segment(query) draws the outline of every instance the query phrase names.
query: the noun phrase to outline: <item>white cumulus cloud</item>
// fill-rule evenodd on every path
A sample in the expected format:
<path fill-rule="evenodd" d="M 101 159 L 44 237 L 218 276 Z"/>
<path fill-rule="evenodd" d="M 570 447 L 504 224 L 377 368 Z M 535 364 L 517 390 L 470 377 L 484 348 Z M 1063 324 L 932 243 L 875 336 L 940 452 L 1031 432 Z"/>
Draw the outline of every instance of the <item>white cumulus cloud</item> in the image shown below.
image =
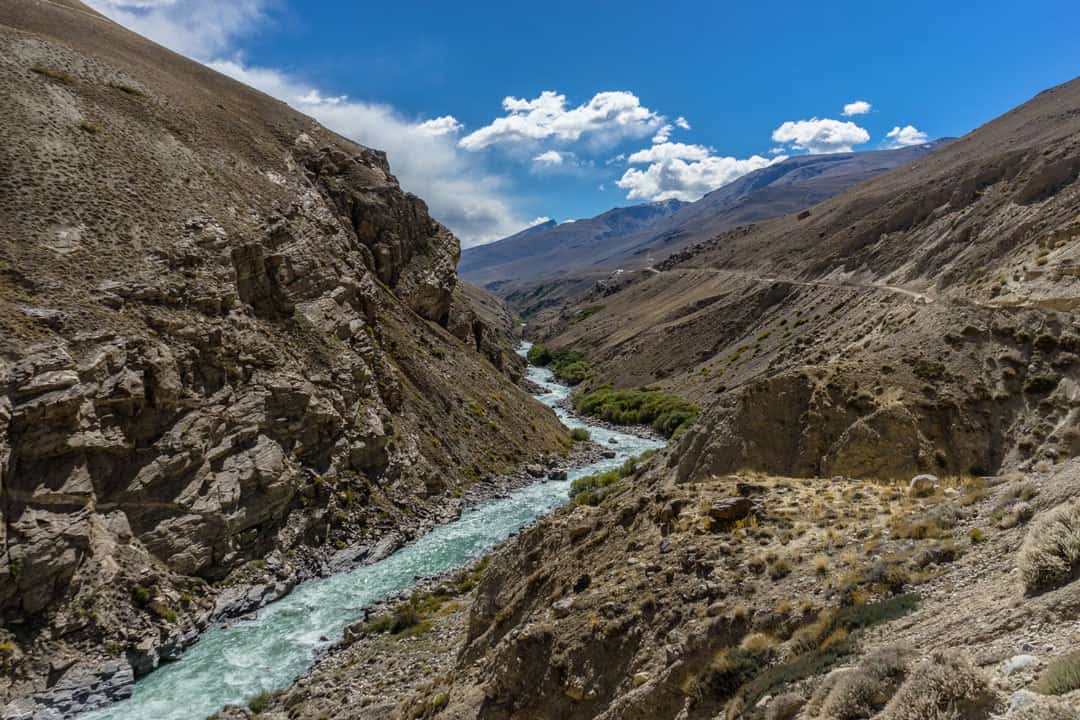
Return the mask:
<path fill-rule="evenodd" d="M 664 123 L 652 138 L 652 143 L 657 144 L 669 143 L 671 133 L 677 128 L 685 130 L 690 130 L 690 124 L 684 117 L 680 116 L 672 123 Z"/>
<path fill-rule="evenodd" d="M 905 147 L 924 144 L 928 142 L 928 137 L 926 133 L 919 130 L 912 125 L 908 125 L 903 127 L 896 126 L 885 135 L 889 142 L 889 146 L 895 148 Z"/>
<path fill-rule="evenodd" d="M 446 115 L 423 122 L 416 126 L 418 130 L 435 136 L 455 134 L 461 131 L 464 126 L 454 117 L 450 115 Z"/>
<path fill-rule="evenodd" d="M 393 171 L 405 188 L 424 198 L 434 216 L 453 230 L 467 247 L 510 235 L 526 224 L 505 195 L 505 182 L 502 178 L 485 173 L 470 155 L 458 150 L 453 129 L 457 121 L 448 116 L 423 122 L 410 121 L 389 106 L 350 100 L 311 103 L 313 88 L 274 69 L 248 67 L 231 60 L 209 62 L 210 67 L 278 98 L 316 119 L 327 127 L 362 144 L 386 151 Z"/>
<path fill-rule="evenodd" d="M 755 155 L 745 159 L 712 155 L 705 146 L 676 143 L 664 143 L 633 153 L 629 159 L 630 164 L 647 165 L 644 169 L 633 167 L 628 169 L 616 184 L 627 192 L 627 199 L 655 201 L 674 199 L 693 201 L 699 199 L 705 194 L 729 183 L 748 173 L 785 160 L 785 155 L 769 159 Z"/>
<path fill-rule="evenodd" d="M 869 132 L 850 121 L 840 121 L 832 119 L 820 119 L 815 117 L 809 120 L 789 121 L 785 122 L 772 133 L 772 141 L 787 144 L 794 150 L 804 150 L 812 154 L 846 152 L 851 152 L 854 146 L 868 142 L 870 138 Z"/>
<path fill-rule="evenodd" d="M 629 164 L 646 164 L 677 159 L 696 161 L 705 159 L 711 154 L 709 148 L 699 145 L 691 145 L 680 143 L 668 143 L 655 144 L 648 148 L 632 153 L 628 159 Z"/>
<path fill-rule="evenodd" d="M 200 60 L 206 60 L 229 52 L 238 36 L 251 32 L 265 21 L 266 0 L 229 0 L 225 2 L 218 0 L 86 0 L 88 5 L 124 26 L 181 54 Z"/>
<path fill-rule="evenodd" d="M 857 100 L 844 105 L 842 114 L 847 117 L 866 114 L 870 112 L 873 106 L 868 102 L 863 100 Z"/>
<path fill-rule="evenodd" d="M 602 142 L 614 142 L 625 138 L 647 136 L 662 125 L 662 117 L 641 104 L 639 99 L 631 92 L 621 91 L 598 92 L 590 101 L 575 107 L 568 107 L 566 96 L 553 91 L 543 91 L 537 98 L 530 100 L 508 97 L 502 102 L 507 114 L 463 137 L 458 144 L 465 150 L 478 151 L 498 144 L 548 140 L 552 139 L 567 142 L 575 142 L 586 136 Z"/>
<path fill-rule="evenodd" d="M 549 150 L 534 157 L 533 160 L 534 164 L 545 166 L 558 166 L 564 164 L 564 157 L 562 153 L 554 150 Z"/>

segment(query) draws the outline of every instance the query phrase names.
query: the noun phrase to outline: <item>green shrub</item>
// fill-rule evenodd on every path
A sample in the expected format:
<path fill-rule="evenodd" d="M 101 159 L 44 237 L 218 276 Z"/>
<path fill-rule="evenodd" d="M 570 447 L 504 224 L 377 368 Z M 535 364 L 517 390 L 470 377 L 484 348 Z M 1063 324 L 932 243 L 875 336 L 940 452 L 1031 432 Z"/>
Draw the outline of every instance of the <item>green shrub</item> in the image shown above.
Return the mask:
<path fill-rule="evenodd" d="M 153 593 L 152 593 L 151 589 L 137 583 L 132 589 L 131 593 L 133 602 L 139 607 L 144 607 L 151 601 Z"/>
<path fill-rule="evenodd" d="M 573 480 L 568 494 L 575 504 L 596 506 L 600 504 L 606 494 L 604 490 L 622 479 L 635 473 L 640 462 L 652 456 L 656 451 L 648 451 L 636 457 L 628 459 L 620 466 L 611 470 L 597 473 Z"/>
<path fill-rule="evenodd" d="M 1033 522 L 1019 552 L 1017 563 L 1027 591 L 1031 593 L 1054 589 L 1074 580 L 1080 570 L 1080 499 L 1074 499 L 1047 512 Z"/>
<path fill-rule="evenodd" d="M 255 714 L 260 714 L 269 709 L 272 699 L 272 693 L 267 691 L 263 691 L 251 697 L 247 703 L 248 709 Z"/>
<path fill-rule="evenodd" d="M 551 360 L 551 352 L 543 345 L 536 342 L 529 350 L 527 354 L 527 359 L 531 364 L 542 367 L 548 365 Z"/>
<path fill-rule="evenodd" d="M 577 442 L 582 442 L 589 441 L 591 436 L 588 430 L 584 428 L 575 428 L 571 430 L 570 435 L 571 439 Z"/>
<path fill-rule="evenodd" d="M 395 608 L 393 612 L 376 617 L 365 625 L 365 630 L 370 633 L 389 633 L 395 635 L 401 634 L 421 624 L 423 620 L 418 609 L 412 602 L 402 604 Z"/>
<path fill-rule="evenodd" d="M 529 362 L 533 365 L 550 368 L 557 379 L 569 385 L 574 385 L 578 384 L 587 378 L 591 372 L 591 367 L 582 353 L 572 350 L 551 350 L 540 344 L 535 344 L 530 349 L 527 355 Z"/>
<path fill-rule="evenodd" d="M 701 690 L 706 691 L 712 696 L 729 697 L 739 690 L 742 685 L 756 675 L 767 661 L 762 657 L 751 652 L 737 647 L 729 647 L 721 650 L 714 657 L 703 680 Z"/>
<path fill-rule="evenodd" d="M 171 624 L 175 624 L 178 618 L 176 611 L 168 607 L 155 605 L 153 608 L 154 613 L 163 620 Z"/>
<path fill-rule="evenodd" d="M 617 424 L 649 424 L 658 432 L 667 437 L 673 437 L 691 424 L 697 417 L 698 407 L 688 401 L 660 390 L 644 389 L 618 390 L 606 386 L 591 391 L 575 395 L 573 399 L 574 408 L 579 412 L 597 416 Z"/>
<path fill-rule="evenodd" d="M 583 309 L 576 314 L 575 322 L 580 322 L 585 320 L 604 309 L 605 305 L 593 305 Z"/>
<path fill-rule="evenodd" d="M 1048 695 L 1062 695 L 1080 689 L 1080 649 L 1052 661 L 1040 676 L 1036 685 L 1037 692 Z"/>

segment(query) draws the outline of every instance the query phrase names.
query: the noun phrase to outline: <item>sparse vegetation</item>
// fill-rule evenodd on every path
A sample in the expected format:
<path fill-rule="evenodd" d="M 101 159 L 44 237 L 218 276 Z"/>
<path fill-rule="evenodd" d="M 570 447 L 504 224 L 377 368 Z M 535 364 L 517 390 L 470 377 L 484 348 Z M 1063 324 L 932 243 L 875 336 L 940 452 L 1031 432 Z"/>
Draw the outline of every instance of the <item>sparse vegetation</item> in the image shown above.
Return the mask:
<path fill-rule="evenodd" d="M 893 694 L 907 673 L 912 653 L 908 647 L 894 646 L 877 651 L 862 659 L 857 667 L 828 675 L 815 691 L 807 705 L 806 719 L 852 720 L 871 717 L 883 707 L 885 700 Z"/>
<path fill-rule="evenodd" d="M 570 438 L 576 442 L 585 442 L 590 440 L 590 434 L 588 430 L 584 428 L 573 428 L 570 433 Z"/>
<path fill-rule="evenodd" d="M 943 363 L 921 359 L 917 359 L 912 366 L 912 371 L 915 376 L 926 381 L 939 381 L 947 379 L 948 374 Z"/>
<path fill-rule="evenodd" d="M 73 84 L 73 78 L 67 73 L 49 68 L 39 65 L 34 65 L 30 70 L 36 74 L 48 78 L 52 80 L 66 84 Z"/>
<path fill-rule="evenodd" d="M 365 624 L 364 629 L 366 633 L 388 633 L 394 635 L 407 634 L 411 635 L 420 633 L 430 628 L 430 624 L 425 622 L 415 604 L 411 602 L 401 604 L 389 613 L 378 616 Z"/>
<path fill-rule="evenodd" d="M 581 322 L 587 319 L 593 315 L 603 310 L 606 307 L 603 305 L 593 305 L 585 308 L 578 312 L 575 318 L 575 322 Z"/>
<path fill-rule="evenodd" d="M 551 350 L 540 344 L 534 344 L 530 349 L 527 355 L 529 362 L 540 367 L 549 367 L 557 379 L 569 385 L 578 385 L 587 378 L 591 372 L 591 367 L 582 353 L 572 350 Z"/>
<path fill-rule="evenodd" d="M 652 456 L 655 451 L 649 451 L 634 458 L 630 458 L 617 468 L 576 479 L 571 484 L 569 494 L 573 502 L 580 505 L 599 505 L 606 494 L 605 489 L 622 479 L 635 473 L 640 462 Z"/>
<path fill-rule="evenodd" d="M 697 406 L 679 397 L 659 390 L 649 389 L 616 390 L 607 386 L 575 395 L 572 401 L 576 410 L 583 413 L 598 416 L 610 422 L 621 424 L 649 424 L 658 432 L 668 437 L 673 437 L 691 424 L 696 418 L 699 410 Z"/>
<path fill-rule="evenodd" d="M 1024 387 L 1024 391 L 1029 394 L 1045 394 L 1050 392 L 1056 388 L 1060 381 L 1059 377 L 1048 375 L 1040 375 L 1028 378 Z"/>
<path fill-rule="evenodd" d="M 141 607 L 147 606 L 152 598 L 153 594 L 151 589 L 141 585 L 137 584 L 133 586 L 131 591 L 132 599 L 136 606 Z"/>
<path fill-rule="evenodd" d="M 257 715 L 269 709 L 273 696 L 269 691 L 263 691 L 251 697 L 247 703 L 248 709 L 253 713 Z"/>
<path fill-rule="evenodd" d="M 1018 555 L 1017 563 L 1027 591 L 1033 593 L 1052 589 L 1063 585 L 1075 579 L 1080 568 L 1080 499 L 1075 499 L 1049 511 L 1035 520 L 1028 532 Z"/>
<path fill-rule="evenodd" d="M 878 717 L 882 720 L 926 720 L 930 718 L 948 718 L 983 717 L 994 702 L 994 695 L 986 677 L 973 666 L 969 660 L 959 653 L 937 651 L 914 669 Z"/>
<path fill-rule="evenodd" d="M 17 649 L 15 643 L 8 641 L 2 641 L 0 644 L 0 669 L 9 669 L 12 664 Z"/>
<path fill-rule="evenodd" d="M 1036 685 L 1036 690 L 1042 694 L 1053 695 L 1061 695 L 1080 689 L 1080 649 L 1052 661 L 1040 676 Z"/>
<path fill-rule="evenodd" d="M 129 95 L 136 97 L 142 97 L 146 94 L 141 90 L 135 87 L 121 83 L 115 82 L 110 82 L 109 87 Z"/>

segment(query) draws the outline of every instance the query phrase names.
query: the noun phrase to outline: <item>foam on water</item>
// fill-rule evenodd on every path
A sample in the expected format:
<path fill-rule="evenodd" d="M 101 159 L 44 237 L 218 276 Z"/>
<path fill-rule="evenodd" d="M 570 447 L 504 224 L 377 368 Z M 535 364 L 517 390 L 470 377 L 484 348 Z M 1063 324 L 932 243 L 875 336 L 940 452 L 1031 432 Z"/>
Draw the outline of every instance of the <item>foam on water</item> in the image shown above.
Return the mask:
<path fill-rule="evenodd" d="M 570 483 L 579 477 L 616 467 L 627 459 L 663 444 L 657 440 L 595 426 L 556 406 L 571 389 L 555 380 L 550 370 L 529 366 L 528 378 L 547 391 L 536 398 L 553 409 L 566 426 L 587 428 L 595 441 L 615 451 L 616 456 L 572 470 L 565 481 L 537 482 L 512 493 L 509 497 L 486 503 L 466 512 L 457 520 L 437 528 L 382 561 L 341 574 L 303 583 L 286 597 L 263 608 L 254 619 L 207 631 L 177 662 L 167 664 L 137 682 L 131 699 L 83 716 L 84 720 L 190 720 L 206 717 L 228 704 L 241 704 L 259 692 L 283 688 L 311 666 L 318 650 L 341 637 L 345 627 L 362 617 L 365 606 L 414 585 L 417 577 L 428 578 L 467 564 L 535 520 L 566 502 Z M 524 342 L 518 352 L 524 355 L 532 344 Z"/>

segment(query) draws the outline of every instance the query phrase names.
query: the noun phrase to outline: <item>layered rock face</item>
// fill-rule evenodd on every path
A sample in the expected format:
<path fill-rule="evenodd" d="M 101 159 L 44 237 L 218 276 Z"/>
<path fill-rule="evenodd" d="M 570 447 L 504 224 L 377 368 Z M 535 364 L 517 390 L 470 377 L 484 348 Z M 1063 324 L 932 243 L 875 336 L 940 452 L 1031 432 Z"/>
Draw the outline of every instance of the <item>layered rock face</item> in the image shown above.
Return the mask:
<path fill-rule="evenodd" d="M 457 511 L 466 488 L 537 454 L 563 451 L 565 438 L 556 418 L 516 387 L 499 367 L 509 351 L 455 287 L 459 243 L 392 175 L 385 155 L 337 137 L 285 105 L 153 45 L 75 3 L 47 5 L 17 0 L 0 7 L 0 190 L 0 605 L 1 640 L 15 639 L 11 672 L 0 683 L 0 698 L 40 691 L 96 652 L 120 655 L 142 672 L 180 648 L 213 615 L 222 580 L 267 586 L 244 601 L 249 606 L 283 591 L 338 550 L 417 529 Z M 471 318 L 463 342 L 446 330 L 453 317 Z"/>

